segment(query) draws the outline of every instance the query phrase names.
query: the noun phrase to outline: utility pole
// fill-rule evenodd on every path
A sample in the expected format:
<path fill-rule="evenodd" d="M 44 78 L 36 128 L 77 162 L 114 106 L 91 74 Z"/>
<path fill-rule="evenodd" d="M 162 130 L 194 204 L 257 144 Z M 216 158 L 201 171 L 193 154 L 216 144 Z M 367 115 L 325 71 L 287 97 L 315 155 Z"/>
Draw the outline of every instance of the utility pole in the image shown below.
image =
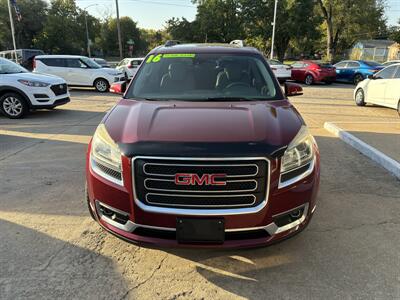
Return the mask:
<path fill-rule="evenodd" d="M 14 24 L 12 13 L 10 2 L 10 0 L 7 0 L 8 4 L 9 15 L 10 21 L 11 31 L 13 43 L 14 51 L 15 62 L 18 63 L 18 61 L 16 49 L 15 33 Z"/>
<path fill-rule="evenodd" d="M 273 59 L 274 54 L 274 50 L 275 34 L 276 22 L 277 8 L 278 0 L 275 0 L 274 14 L 273 25 L 272 23 L 273 27 L 272 37 L 271 50 L 271 57 L 269 58 Z"/>
<path fill-rule="evenodd" d="M 91 43 L 89 35 L 88 25 L 87 21 L 87 17 L 88 11 L 87 13 L 87 8 L 94 6 L 96 6 L 99 4 L 93 4 L 84 8 L 85 23 L 86 31 L 87 47 L 88 56 L 91 57 Z"/>
<path fill-rule="evenodd" d="M 118 0 L 115 0 L 116 5 L 117 23 L 118 38 L 119 46 L 120 58 L 122 61 L 123 57 L 123 53 L 121 37 L 120 19 L 119 18 L 119 7 Z"/>
<path fill-rule="evenodd" d="M 87 43 L 87 47 L 88 57 L 90 58 L 91 56 L 90 41 L 88 28 L 87 17 L 87 12 L 86 10 L 84 11 L 85 19 L 86 33 Z"/>

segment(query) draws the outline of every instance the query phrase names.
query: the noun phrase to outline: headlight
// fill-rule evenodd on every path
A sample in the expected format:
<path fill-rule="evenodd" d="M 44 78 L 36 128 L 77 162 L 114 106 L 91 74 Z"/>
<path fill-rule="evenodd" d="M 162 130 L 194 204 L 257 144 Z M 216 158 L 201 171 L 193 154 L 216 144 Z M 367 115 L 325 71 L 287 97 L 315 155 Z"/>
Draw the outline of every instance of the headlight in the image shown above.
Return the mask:
<path fill-rule="evenodd" d="M 114 179 L 118 179 L 121 174 L 122 167 L 121 166 L 121 153 L 118 146 L 112 139 L 108 133 L 104 124 L 100 124 L 97 129 L 93 137 L 92 141 L 91 156 L 97 165 L 99 170 L 103 173 L 114 178 Z"/>
<path fill-rule="evenodd" d="M 309 163 L 313 160 L 314 156 L 314 152 L 313 145 L 315 141 L 311 134 L 308 131 L 307 126 L 302 126 L 298 133 L 293 140 L 289 145 L 282 158 L 281 163 L 281 173 L 285 173 L 303 166 Z"/>
<path fill-rule="evenodd" d="M 17 81 L 27 86 L 34 87 L 46 87 L 50 85 L 51 84 L 37 81 L 33 81 L 20 79 L 20 80 Z"/>

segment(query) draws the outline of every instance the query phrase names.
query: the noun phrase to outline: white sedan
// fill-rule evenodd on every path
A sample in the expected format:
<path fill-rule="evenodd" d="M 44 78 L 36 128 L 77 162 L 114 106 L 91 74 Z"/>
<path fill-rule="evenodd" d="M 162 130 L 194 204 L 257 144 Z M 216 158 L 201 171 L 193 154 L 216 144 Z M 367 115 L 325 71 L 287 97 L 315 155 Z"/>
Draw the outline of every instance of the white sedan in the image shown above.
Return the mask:
<path fill-rule="evenodd" d="M 273 59 L 268 59 L 267 61 L 276 77 L 280 82 L 284 82 L 287 80 L 291 79 L 291 71 L 292 67 L 284 64 L 277 60 Z"/>
<path fill-rule="evenodd" d="M 354 92 L 354 97 L 355 101 L 358 106 L 364 106 L 368 103 L 375 104 L 395 109 L 397 109 L 400 115 L 400 63 L 389 66 L 375 74 L 370 76 L 365 80 L 360 82 L 357 86 Z"/>

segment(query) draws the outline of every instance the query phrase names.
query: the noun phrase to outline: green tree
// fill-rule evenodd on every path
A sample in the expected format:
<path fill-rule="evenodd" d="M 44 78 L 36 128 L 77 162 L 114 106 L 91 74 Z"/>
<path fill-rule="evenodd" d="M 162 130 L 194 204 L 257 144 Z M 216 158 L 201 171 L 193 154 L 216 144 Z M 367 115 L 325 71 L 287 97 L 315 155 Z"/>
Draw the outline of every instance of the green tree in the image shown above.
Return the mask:
<path fill-rule="evenodd" d="M 42 30 L 47 17 L 47 3 L 42 0 L 19 0 L 18 3 L 22 16 L 21 22 L 16 20 L 14 9 L 13 14 L 15 27 L 16 43 L 18 48 L 29 48 L 33 47 L 33 41 L 35 38 Z M 7 0 L 0 0 L 0 49 L 12 49 L 13 46 L 12 41 L 8 11 Z"/>
<path fill-rule="evenodd" d="M 169 35 L 166 30 L 160 30 L 144 29 L 140 29 L 141 35 L 144 45 L 143 54 L 145 54 L 156 47 L 163 44 L 169 39 L 171 39 Z"/>
<path fill-rule="evenodd" d="M 313 0 L 305 0 L 301 1 L 293 0 L 280 0 L 278 3 L 277 16 L 277 22 L 275 38 L 275 46 L 278 59 L 283 60 L 286 52 L 291 42 L 297 42 L 299 46 L 312 45 L 315 40 L 319 37 L 318 29 L 321 19 L 315 14 L 314 9 L 315 4 Z M 271 43 L 274 6 L 274 1 L 254 0 L 240 0 L 242 17 L 245 28 L 245 33 L 248 43 L 253 45 L 267 53 L 270 51 Z"/>
<path fill-rule="evenodd" d="M 134 47 L 133 54 L 135 55 L 142 54 L 146 46 L 146 45 L 141 38 L 141 33 L 136 23 L 129 17 L 120 17 L 121 33 L 121 37 L 123 48 L 123 56 L 127 55 L 129 51 L 129 45 L 126 43 L 130 40 L 134 40 Z M 115 18 L 112 18 L 105 21 L 102 26 L 101 35 L 101 40 L 100 45 L 103 50 L 105 55 L 112 56 L 119 56 L 119 48 L 117 30 L 117 22 Z"/>
<path fill-rule="evenodd" d="M 78 22 L 81 11 L 78 9 L 74 0 L 52 0 L 50 9 L 49 9 L 47 18 L 42 32 L 34 42 L 36 46 L 54 54 L 80 54 L 85 52 L 85 39 L 82 39 L 82 32 L 84 32 L 84 27 L 82 27 L 82 21 Z"/>
<path fill-rule="evenodd" d="M 177 40 L 184 42 L 199 42 L 197 39 L 199 33 L 198 30 L 197 26 L 196 21 L 190 22 L 187 19 L 183 18 L 182 19 L 176 18 L 172 18 L 166 22 L 166 30 L 169 35 L 172 39 Z"/>
<path fill-rule="evenodd" d="M 317 0 L 321 12 L 324 19 L 324 27 L 326 30 L 326 46 L 327 60 L 333 60 L 336 54 L 350 47 L 353 43 L 359 39 L 365 39 L 378 37 L 386 31 L 386 27 L 384 13 L 384 0 Z"/>
<path fill-rule="evenodd" d="M 193 2 L 198 4 L 196 19 L 198 33 L 203 41 L 210 42 L 222 42 L 227 43 L 233 40 L 239 39 L 243 39 L 243 35 L 242 16 L 240 10 L 240 0 L 199 0 Z"/>

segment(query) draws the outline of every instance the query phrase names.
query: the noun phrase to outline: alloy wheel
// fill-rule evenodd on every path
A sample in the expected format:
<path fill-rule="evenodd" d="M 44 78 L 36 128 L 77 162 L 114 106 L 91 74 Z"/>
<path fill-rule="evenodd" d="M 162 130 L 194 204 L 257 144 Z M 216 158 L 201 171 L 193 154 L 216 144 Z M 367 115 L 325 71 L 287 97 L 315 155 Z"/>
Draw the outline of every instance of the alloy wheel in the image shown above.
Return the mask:
<path fill-rule="evenodd" d="M 311 85 L 313 83 L 313 79 L 314 80 L 312 75 L 307 75 L 305 79 L 305 84 L 307 85 Z"/>
<path fill-rule="evenodd" d="M 100 92 L 106 92 L 108 88 L 108 83 L 103 80 L 98 80 L 95 85 L 96 89 Z"/>
<path fill-rule="evenodd" d="M 22 102 L 18 98 L 10 96 L 3 100 L 3 109 L 5 113 L 12 117 L 16 117 L 20 116 L 23 112 L 23 106 Z"/>
<path fill-rule="evenodd" d="M 364 80 L 363 76 L 359 74 L 357 74 L 354 78 L 354 84 L 357 85 L 359 85 L 357 84 Z"/>
<path fill-rule="evenodd" d="M 364 92 L 361 88 L 359 89 L 358 89 L 356 93 L 355 100 L 357 106 L 365 106 L 365 99 Z"/>

